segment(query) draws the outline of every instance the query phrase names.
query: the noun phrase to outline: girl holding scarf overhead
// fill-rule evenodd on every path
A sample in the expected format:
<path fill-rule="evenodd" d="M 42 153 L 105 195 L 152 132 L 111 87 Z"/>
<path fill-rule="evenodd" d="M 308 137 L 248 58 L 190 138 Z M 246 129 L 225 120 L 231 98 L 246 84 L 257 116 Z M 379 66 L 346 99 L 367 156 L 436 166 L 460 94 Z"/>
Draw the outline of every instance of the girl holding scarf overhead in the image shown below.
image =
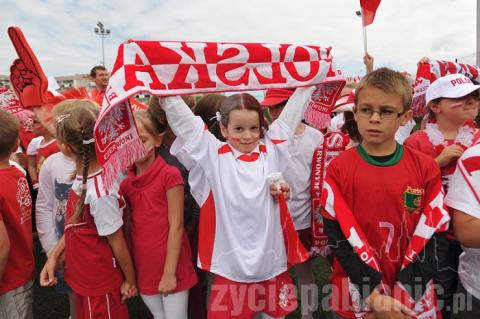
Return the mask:
<path fill-rule="evenodd" d="M 430 120 L 426 125 L 426 129 L 416 132 L 406 139 L 405 145 L 415 149 L 434 158 L 441 170 L 442 182 L 445 191 L 447 194 L 450 187 L 450 180 L 453 174 L 458 159 L 466 149 L 475 143 L 480 137 L 480 132 L 473 126 L 473 121 L 478 113 L 478 93 L 479 85 L 474 85 L 467 76 L 460 74 L 451 74 L 438 79 L 429 86 L 426 93 L 426 102 L 429 109 Z M 442 311 L 444 319 L 450 318 L 453 299 L 458 283 L 458 261 L 462 250 L 452 231 L 448 235 L 450 244 L 447 257 L 440 273 L 439 284 L 443 287 L 443 292 L 439 293 L 439 299 L 443 301 L 443 307 Z"/>
<path fill-rule="evenodd" d="M 333 160 L 327 169 L 322 197 L 324 229 L 334 256 L 333 265 L 331 303 L 335 318 L 436 318 L 436 302 L 432 279 L 436 271 L 437 257 L 443 254 L 444 233 L 448 225 L 449 217 L 443 205 L 443 195 L 439 170 L 434 161 L 427 156 L 397 143 L 394 138 L 398 127 L 408 122 L 411 117 L 411 89 L 405 77 L 399 73 L 382 67 L 363 78 L 356 89 L 354 114 L 362 140 L 359 145 L 344 152 Z"/>
<path fill-rule="evenodd" d="M 253 96 L 245 93 L 232 95 L 223 102 L 216 119 L 220 122 L 221 133 L 227 142 L 221 142 L 210 133 L 201 119 L 193 115 L 180 97 L 160 98 L 160 104 L 166 113 L 169 124 L 177 137 L 170 151 L 190 170 L 189 181 L 192 193 L 201 207 L 199 233 L 199 267 L 214 274 L 209 304 L 209 318 L 251 318 L 259 312 L 266 318 L 281 318 L 296 308 L 297 302 L 288 267 L 306 260 L 308 253 L 301 244 L 296 233 L 284 202 L 276 203 L 270 193 L 267 176 L 273 173 L 282 171 L 287 167 L 290 157 L 289 148 L 294 132 L 309 101 L 313 88 L 303 88 L 296 91 L 280 116 L 268 129 L 258 102 Z"/>

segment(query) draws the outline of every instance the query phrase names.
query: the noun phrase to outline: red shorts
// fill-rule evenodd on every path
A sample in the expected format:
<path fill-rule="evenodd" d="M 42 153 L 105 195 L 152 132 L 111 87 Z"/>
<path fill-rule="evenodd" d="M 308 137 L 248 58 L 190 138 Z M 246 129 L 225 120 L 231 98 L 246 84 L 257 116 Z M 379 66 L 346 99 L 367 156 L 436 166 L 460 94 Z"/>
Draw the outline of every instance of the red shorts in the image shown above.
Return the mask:
<path fill-rule="evenodd" d="M 75 293 L 76 301 L 76 305 L 77 319 L 128 319 L 129 317 L 128 310 L 126 304 L 122 304 L 121 301 L 120 290 L 103 295 L 97 296 L 83 296 Z"/>
<path fill-rule="evenodd" d="M 208 319 L 217 319 L 230 318 L 247 319 L 252 318 L 259 313 L 265 313 L 272 317 L 283 317 L 293 311 L 297 308 L 297 300 L 295 287 L 288 272 L 284 272 L 276 277 L 269 280 L 259 282 L 247 283 L 235 282 L 215 274 L 212 285 L 208 309 Z"/>

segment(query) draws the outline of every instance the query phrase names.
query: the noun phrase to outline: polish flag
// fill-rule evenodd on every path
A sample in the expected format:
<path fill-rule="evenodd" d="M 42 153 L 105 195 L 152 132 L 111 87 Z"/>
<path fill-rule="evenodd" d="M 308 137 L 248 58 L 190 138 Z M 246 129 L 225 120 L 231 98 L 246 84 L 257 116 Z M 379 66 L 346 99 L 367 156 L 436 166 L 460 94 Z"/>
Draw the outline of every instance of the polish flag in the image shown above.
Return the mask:
<path fill-rule="evenodd" d="M 381 1 L 382 0 L 360 0 L 360 3 L 362 10 L 363 25 L 366 26 L 372 24 L 375 16 L 376 11 Z"/>

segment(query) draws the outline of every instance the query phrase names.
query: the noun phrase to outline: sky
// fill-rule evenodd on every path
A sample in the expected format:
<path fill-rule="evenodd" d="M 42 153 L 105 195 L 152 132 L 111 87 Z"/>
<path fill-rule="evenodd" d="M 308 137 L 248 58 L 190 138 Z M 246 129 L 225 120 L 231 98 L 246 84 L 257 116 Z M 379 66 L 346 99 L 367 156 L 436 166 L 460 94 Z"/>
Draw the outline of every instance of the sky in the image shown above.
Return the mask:
<path fill-rule="evenodd" d="M 354 13 L 360 9 L 359 0 L 137 0 L 94 1 L 87 0 L 0 0 L 0 74 L 8 74 L 10 65 L 16 55 L 7 34 L 7 28 L 13 25 L 20 26 L 47 75 L 54 76 L 88 73 L 92 66 L 100 64 L 102 60 L 101 36 L 94 33 L 95 24 L 100 20 L 112 32 L 104 38 L 106 67 L 110 69 L 113 64 L 119 44 L 128 39 L 141 40 L 160 40 L 288 43 L 309 45 L 332 46 L 337 66 L 347 75 L 362 75 L 365 71 L 362 59 L 364 52 L 361 19 Z M 452 61 L 457 58 L 462 62 L 474 64 L 476 48 L 476 0 L 383 0 L 379 7 L 373 24 L 367 27 L 368 52 L 375 58 L 375 67 L 385 66 L 415 74 L 417 61 L 424 56 Z"/>

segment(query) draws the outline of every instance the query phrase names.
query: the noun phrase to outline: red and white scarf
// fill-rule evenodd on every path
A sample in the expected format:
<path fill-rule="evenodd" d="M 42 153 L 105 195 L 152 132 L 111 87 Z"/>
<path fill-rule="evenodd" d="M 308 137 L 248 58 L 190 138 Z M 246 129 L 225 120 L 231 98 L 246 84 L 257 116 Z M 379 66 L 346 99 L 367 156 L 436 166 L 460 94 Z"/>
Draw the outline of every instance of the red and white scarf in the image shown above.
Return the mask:
<path fill-rule="evenodd" d="M 323 218 L 321 214 L 321 197 L 326 170 L 326 169 L 332 160 L 343 152 L 344 152 L 349 142 L 349 136 L 339 132 L 329 132 L 324 137 L 324 141 L 315 151 L 313 155 L 312 166 L 311 186 L 312 216 L 312 243 L 310 253 L 312 257 L 321 256 L 325 257 L 330 254 L 327 237 L 324 233 L 323 228 Z"/>
<path fill-rule="evenodd" d="M 239 43 L 188 42 L 162 41 L 131 41 L 120 45 L 103 102 L 103 107 L 95 128 L 96 149 L 98 161 L 104 168 L 104 180 L 107 186 L 112 181 L 136 159 L 145 155 L 145 151 L 136 131 L 128 98 L 140 92 L 146 92 L 159 96 L 205 93 L 229 91 L 262 90 L 272 88 L 292 88 L 319 84 L 328 76 L 336 75 L 330 48 L 283 44 Z"/>
<path fill-rule="evenodd" d="M 432 146 L 434 153 L 435 158 L 441 154 L 441 153 L 449 144 L 446 140 L 443 134 L 439 129 L 437 123 L 427 123 L 426 126 L 425 132 Z M 468 122 L 463 126 L 459 128 L 458 133 L 455 139 L 451 145 L 457 145 L 461 147 L 465 150 L 473 145 L 475 137 L 476 130 L 473 122 Z M 450 166 L 442 169 L 442 174 L 449 174 L 447 181 L 447 186 L 456 166 L 454 164 Z M 444 184 L 445 190 L 447 190 L 446 184 Z"/>
<path fill-rule="evenodd" d="M 305 112 L 304 117 L 305 121 L 310 125 L 320 130 L 322 130 L 330 126 L 332 112 L 336 107 L 336 102 L 340 96 L 343 88 L 346 84 L 345 79 L 336 77 L 329 77 L 324 81 L 322 82 L 312 94 L 309 105 Z"/>
<path fill-rule="evenodd" d="M 0 87 L 0 107 L 8 112 L 13 115 L 16 116 L 21 123 L 30 122 L 33 117 L 34 113 L 22 107 L 19 100 L 15 94 L 9 89 L 5 87 Z"/>
<path fill-rule="evenodd" d="M 357 256 L 366 264 L 378 272 L 382 272 L 382 267 L 376 255 L 374 250 L 369 243 L 365 234 L 358 224 L 350 208 L 342 196 L 335 182 L 327 174 L 322 195 L 322 203 L 325 208 L 323 213 L 329 218 L 337 221 L 343 233 Z M 435 190 L 426 201 L 427 205 L 423 209 L 418 223 L 405 252 L 405 256 L 402 262 L 402 269 L 412 262 L 424 248 L 429 239 L 437 232 L 446 231 L 450 219 L 446 210 L 443 206 L 443 192 L 439 182 Z M 436 298 L 432 279 L 427 285 L 427 289 L 421 299 L 417 302 L 414 300 L 400 282 L 396 283 L 391 292 L 382 281 L 379 287 L 381 293 L 391 295 L 412 309 L 416 314 L 413 318 L 425 318 L 425 314 L 432 314 L 436 312 Z M 355 317 L 361 319 L 365 318 L 370 310 L 363 302 L 357 289 L 353 284 L 349 285 L 351 299 Z"/>
<path fill-rule="evenodd" d="M 437 123 L 427 123 L 426 126 L 425 133 L 427 134 L 429 141 L 432 145 L 436 152 L 438 156 L 448 144 L 445 139 L 444 135 L 439 129 Z M 476 130 L 472 122 L 470 122 L 459 128 L 458 133 L 453 143 L 462 147 L 466 149 L 472 145 L 474 140 L 474 134 Z"/>
<path fill-rule="evenodd" d="M 425 94 L 430 84 L 438 78 L 450 74 L 460 73 L 468 76 L 471 80 L 480 81 L 480 67 L 478 66 L 461 63 L 457 63 L 448 61 L 429 59 L 428 62 L 420 63 L 418 65 L 416 77 L 413 87 L 414 92 L 412 105 L 413 115 L 416 117 L 424 116 L 428 111 L 425 102 Z"/>

